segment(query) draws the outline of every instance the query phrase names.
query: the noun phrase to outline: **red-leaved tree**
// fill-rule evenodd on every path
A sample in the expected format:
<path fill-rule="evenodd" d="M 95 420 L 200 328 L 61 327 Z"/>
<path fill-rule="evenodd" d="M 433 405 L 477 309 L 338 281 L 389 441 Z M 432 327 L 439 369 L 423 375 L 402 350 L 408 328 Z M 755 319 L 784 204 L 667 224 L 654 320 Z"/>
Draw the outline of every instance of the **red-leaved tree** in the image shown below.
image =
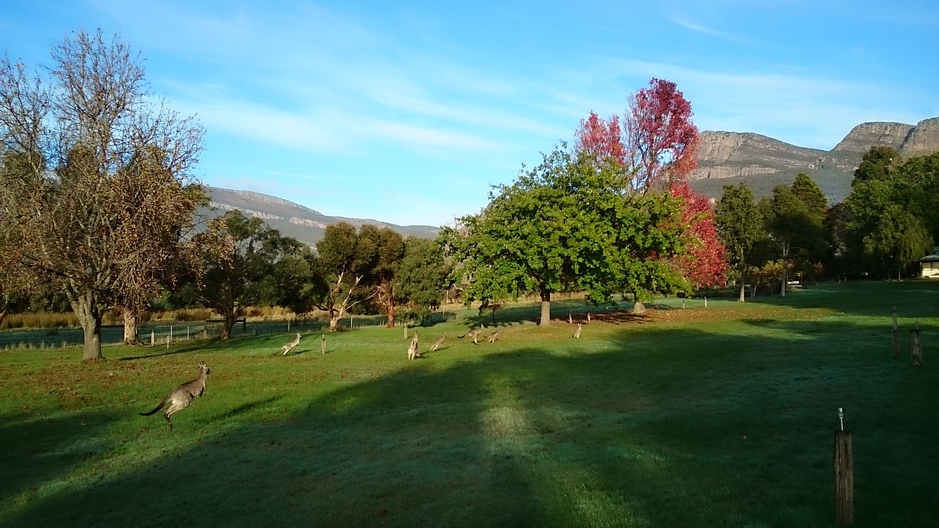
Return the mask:
<path fill-rule="evenodd" d="M 622 165 L 626 165 L 625 152 L 622 140 L 622 133 L 618 116 L 613 115 L 606 122 L 595 113 L 591 111 L 589 117 L 585 120 L 581 120 L 580 127 L 575 133 L 576 143 L 575 149 L 589 153 L 597 162 L 610 158 L 617 160 Z"/>
<path fill-rule="evenodd" d="M 587 119 L 581 120 L 580 127 L 575 133 L 576 149 L 587 152 L 599 160 L 614 159 L 624 167 L 629 177 L 625 192 L 643 194 L 652 189 L 660 191 L 668 190 L 672 184 L 684 182 L 696 166 L 696 153 L 698 142 L 698 131 L 692 120 L 693 113 L 690 104 L 673 82 L 653 78 L 648 88 L 643 88 L 629 98 L 629 104 L 622 127 L 619 117 L 615 115 L 606 120 L 591 111 Z"/>
<path fill-rule="evenodd" d="M 696 151 L 698 143 L 698 130 L 692 121 L 693 112 L 689 103 L 673 82 L 652 78 L 648 88 L 641 89 L 629 99 L 629 107 L 625 119 L 623 143 L 625 147 L 628 165 L 632 173 L 631 185 L 633 192 L 644 193 L 651 189 L 666 190 L 674 183 L 682 183 L 696 166 Z"/>
<path fill-rule="evenodd" d="M 714 213 L 707 198 L 694 192 L 687 182 L 687 177 L 696 166 L 696 153 L 698 142 L 698 130 L 692 121 L 693 112 L 689 103 L 673 82 L 653 78 L 647 88 L 643 88 L 629 98 L 629 104 L 622 128 L 617 115 L 604 120 L 592 112 L 575 133 L 577 149 L 588 152 L 600 161 L 613 158 L 623 166 L 626 176 L 623 192 L 627 194 L 644 194 L 648 192 L 669 192 L 683 201 L 681 222 L 689 227 L 688 251 L 674 263 L 687 279 L 699 286 L 710 286 L 724 283 L 727 269 L 725 248 L 718 238 L 714 220 Z"/>
<path fill-rule="evenodd" d="M 688 182 L 672 183 L 669 189 L 669 194 L 682 198 L 682 223 L 688 226 L 689 240 L 686 253 L 679 256 L 674 264 L 688 280 L 699 287 L 711 287 L 725 284 L 728 269 L 726 248 L 719 239 L 715 222 L 715 214 L 707 197 L 692 190 Z"/>

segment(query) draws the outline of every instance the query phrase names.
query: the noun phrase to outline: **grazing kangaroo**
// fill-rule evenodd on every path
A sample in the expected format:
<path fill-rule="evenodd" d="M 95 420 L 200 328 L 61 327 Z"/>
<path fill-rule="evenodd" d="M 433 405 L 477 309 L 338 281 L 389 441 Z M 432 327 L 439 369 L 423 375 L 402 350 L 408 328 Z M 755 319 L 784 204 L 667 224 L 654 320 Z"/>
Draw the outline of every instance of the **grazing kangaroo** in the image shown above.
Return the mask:
<path fill-rule="evenodd" d="M 480 327 L 476 327 L 472 328 L 462 335 L 459 335 L 456 337 L 461 338 L 465 337 L 468 335 L 472 336 L 474 344 L 479 344 L 477 339 L 484 326 Z"/>
<path fill-rule="evenodd" d="M 488 338 L 488 343 L 493 343 L 498 340 L 499 336 L 500 338 L 500 334 L 498 331 L 494 331 Z"/>
<path fill-rule="evenodd" d="M 283 350 L 283 355 L 286 356 L 288 352 L 299 344 L 302 335 L 298 332 L 296 334 L 296 338 L 283 346 L 281 350 Z"/>
<path fill-rule="evenodd" d="M 419 336 L 416 332 L 409 346 L 408 351 L 408 359 L 413 360 L 419 357 L 424 357 L 418 353 L 418 348 Z"/>
<path fill-rule="evenodd" d="M 577 324 L 577 328 L 574 334 L 573 333 L 573 338 L 580 338 L 581 333 L 582 329 L 582 325 L 583 324 L 579 323 Z"/>
<path fill-rule="evenodd" d="M 177 412 L 187 407 L 191 404 L 195 397 L 201 397 L 204 393 L 207 377 L 211 372 L 209 368 L 204 362 L 199 362 L 200 373 L 197 378 L 180 385 L 175 389 L 157 406 L 151 411 L 139 414 L 143 416 L 149 416 L 157 412 L 168 405 L 170 406 L 164 411 L 163 415 L 169 425 L 170 432 L 173 428 L 171 421 L 171 416 Z"/>
<path fill-rule="evenodd" d="M 441 335 L 434 343 L 431 349 L 431 351 L 437 351 L 439 348 L 443 343 L 445 339 L 445 335 Z"/>

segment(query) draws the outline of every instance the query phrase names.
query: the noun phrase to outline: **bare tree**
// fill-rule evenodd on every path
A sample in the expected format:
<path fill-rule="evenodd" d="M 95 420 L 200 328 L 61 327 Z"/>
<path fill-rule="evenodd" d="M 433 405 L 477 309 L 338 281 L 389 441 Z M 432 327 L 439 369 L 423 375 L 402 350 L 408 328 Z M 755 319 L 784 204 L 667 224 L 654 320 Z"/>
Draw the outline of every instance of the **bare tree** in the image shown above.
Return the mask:
<path fill-rule="evenodd" d="M 141 308 L 157 290 L 181 251 L 180 243 L 192 230 L 195 209 L 203 198 L 200 185 L 190 174 L 201 150 L 203 130 L 190 118 L 182 118 L 151 96 L 138 57 L 117 37 L 107 41 L 100 30 L 94 34 L 79 32 L 65 38 L 52 52 L 53 66 L 31 77 L 24 64 L 0 58 L 0 136 L 3 152 L 0 182 L 0 222 L 5 233 L 0 251 L 17 253 L 18 259 L 0 259 L 31 281 L 52 284 L 64 290 L 84 331 L 84 360 L 101 359 L 100 329 L 103 312 L 116 304 L 132 312 Z"/>

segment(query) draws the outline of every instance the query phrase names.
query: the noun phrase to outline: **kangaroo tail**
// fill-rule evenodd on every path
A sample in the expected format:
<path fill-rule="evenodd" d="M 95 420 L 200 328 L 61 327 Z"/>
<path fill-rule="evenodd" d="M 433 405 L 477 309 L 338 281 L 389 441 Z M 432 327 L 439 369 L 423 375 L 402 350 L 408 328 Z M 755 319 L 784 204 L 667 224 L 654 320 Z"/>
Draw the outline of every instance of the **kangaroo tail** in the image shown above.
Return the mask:
<path fill-rule="evenodd" d="M 154 414 L 160 410 L 167 404 L 167 400 L 164 400 L 156 407 L 152 410 L 148 412 L 144 413 L 139 413 L 140 415 L 145 416 L 149 416 Z"/>

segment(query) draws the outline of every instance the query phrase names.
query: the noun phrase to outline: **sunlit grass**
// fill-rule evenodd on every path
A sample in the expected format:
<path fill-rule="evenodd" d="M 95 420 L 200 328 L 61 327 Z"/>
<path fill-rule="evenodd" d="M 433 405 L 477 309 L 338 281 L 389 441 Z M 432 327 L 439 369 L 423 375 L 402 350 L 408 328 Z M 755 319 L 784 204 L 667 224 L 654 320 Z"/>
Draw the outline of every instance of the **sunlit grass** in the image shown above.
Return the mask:
<path fill-rule="evenodd" d="M 722 300 L 661 300 L 647 318 L 631 318 L 568 301 L 555 306 L 556 324 L 547 330 L 533 325 L 537 306 L 512 306 L 495 313 L 502 337 L 495 344 L 455 338 L 471 322 L 464 319 L 417 329 L 426 358 L 409 363 L 402 329 L 366 329 L 327 335 L 327 355 L 320 354 L 320 332 L 308 333 L 290 356 L 277 353 L 287 334 L 185 344 L 174 348 L 108 347 L 105 363 L 83 364 L 79 348 L 0 353 L 0 526 L 271 526 L 828 526 L 833 521 L 832 432 L 841 406 L 854 437 L 858 524 L 868 526 L 924 526 L 934 521 L 935 475 L 939 474 L 939 425 L 934 407 L 939 385 L 932 352 L 939 337 L 939 283 L 908 282 L 836 286 L 743 304 Z M 175 416 L 171 433 L 160 416 L 142 417 L 174 386 L 195 376 L 199 359 L 212 367 L 205 396 Z M 890 311 L 896 304 L 904 337 L 915 324 L 924 329 L 926 368 L 915 368 L 891 355 Z M 566 316 L 585 321 L 587 310 L 594 318 L 574 340 Z M 425 352 L 440 334 L 448 336 L 440 352 Z"/>

